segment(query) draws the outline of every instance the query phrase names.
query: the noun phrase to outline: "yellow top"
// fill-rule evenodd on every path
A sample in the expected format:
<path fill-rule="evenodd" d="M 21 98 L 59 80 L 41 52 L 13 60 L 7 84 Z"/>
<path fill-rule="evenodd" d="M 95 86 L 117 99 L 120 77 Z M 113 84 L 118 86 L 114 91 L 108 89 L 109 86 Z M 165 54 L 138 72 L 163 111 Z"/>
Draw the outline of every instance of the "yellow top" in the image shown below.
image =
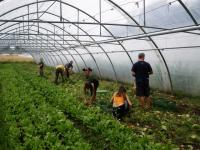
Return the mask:
<path fill-rule="evenodd" d="M 64 70 L 65 69 L 64 65 L 59 65 L 55 67 L 57 68 L 55 69 L 60 69 Z"/>
<path fill-rule="evenodd" d="M 122 105 L 124 105 L 125 101 L 125 100 L 124 96 L 119 96 L 115 93 L 113 97 L 113 107 L 118 107 Z"/>

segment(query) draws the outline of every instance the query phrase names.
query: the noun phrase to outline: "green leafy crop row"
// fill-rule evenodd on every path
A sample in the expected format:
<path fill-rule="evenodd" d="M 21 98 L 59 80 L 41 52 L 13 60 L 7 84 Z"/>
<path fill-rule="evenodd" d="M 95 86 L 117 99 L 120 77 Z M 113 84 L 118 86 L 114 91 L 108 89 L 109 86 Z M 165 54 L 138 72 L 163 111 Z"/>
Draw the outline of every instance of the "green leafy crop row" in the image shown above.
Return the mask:
<path fill-rule="evenodd" d="M 109 115 L 103 114 L 99 107 L 93 107 L 87 108 L 84 104 L 77 100 L 64 90 L 61 88 L 54 85 L 50 83 L 46 80 L 42 78 L 36 77 L 35 74 L 25 71 L 19 64 L 18 68 L 19 70 L 17 74 L 23 77 L 24 80 L 31 85 L 34 90 L 37 91 L 37 95 L 43 98 L 45 102 L 46 102 L 53 107 L 55 107 L 63 113 L 68 114 L 73 117 L 81 121 L 86 126 L 95 132 L 101 135 L 105 138 L 105 141 L 109 142 L 113 149 L 171 149 L 174 147 L 170 144 L 165 144 L 165 145 L 158 143 L 153 142 L 152 140 L 145 136 L 139 136 L 135 134 L 132 130 L 119 122 L 115 120 Z"/>
<path fill-rule="evenodd" d="M 0 73 L 1 78 L 1 82 L 3 86 L 2 91 L 2 99 L 4 106 L 6 109 L 4 121 L 6 123 L 7 129 L 6 127 L 7 132 L 4 138 L 7 139 L 7 143 L 3 149 L 91 149 L 89 143 L 85 142 L 81 135 L 79 131 L 75 128 L 70 120 L 66 119 L 65 115 L 58 109 L 52 106 L 45 102 L 45 98 L 38 93 L 39 91 L 33 88 L 33 87 L 30 83 L 25 81 L 22 75 L 17 73 L 15 68 L 7 64 L 6 67 Z"/>

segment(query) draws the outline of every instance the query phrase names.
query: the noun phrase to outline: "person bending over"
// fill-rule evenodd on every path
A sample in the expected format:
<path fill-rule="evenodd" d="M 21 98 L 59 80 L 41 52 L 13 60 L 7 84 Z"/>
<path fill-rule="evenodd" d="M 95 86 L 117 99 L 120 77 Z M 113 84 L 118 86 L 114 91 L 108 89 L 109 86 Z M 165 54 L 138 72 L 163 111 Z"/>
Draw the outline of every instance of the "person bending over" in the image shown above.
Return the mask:
<path fill-rule="evenodd" d="M 135 63 L 132 68 L 132 73 L 135 78 L 136 84 L 136 96 L 139 97 L 140 105 L 143 108 L 147 107 L 148 110 L 151 106 L 150 92 L 149 81 L 149 75 L 153 74 L 153 71 L 150 64 L 144 61 L 145 57 L 145 55 L 144 53 L 140 53 L 138 56 L 138 62 Z"/>
<path fill-rule="evenodd" d="M 84 94 L 86 95 L 89 89 L 91 96 L 89 103 L 90 104 L 94 103 L 94 102 L 96 99 L 96 95 L 97 89 L 99 85 L 99 81 L 97 79 L 93 78 L 89 77 L 91 78 L 88 78 L 84 84 Z"/>
<path fill-rule="evenodd" d="M 120 86 L 117 92 L 114 93 L 111 99 L 111 102 L 113 106 L 113 116 L 118 119 L 121 120 L 124 115 L 128 113 L 129 109 L 129 107 L 133 106 L 132 105 L 131 101 L 129 99 L 128 95 L 126 94 L 126 90 L 124 86 Z"/>
<path fill-rule="evenodd" d="M 60 74 L 62 78 L 62 82 L 64 82 L 64 75 L 65 69 L 64 65 L 58 65 L 57 67 L 56 65 L 55 78 L 55 83 L 58 84 L 58 80 Z"/>
<path fill-rule="evenodd" d="M 73 61 L 71 61 L 65 65 L 66 75 L 68 79 L 69 77 L 69 71 L 73 69 Z"/>

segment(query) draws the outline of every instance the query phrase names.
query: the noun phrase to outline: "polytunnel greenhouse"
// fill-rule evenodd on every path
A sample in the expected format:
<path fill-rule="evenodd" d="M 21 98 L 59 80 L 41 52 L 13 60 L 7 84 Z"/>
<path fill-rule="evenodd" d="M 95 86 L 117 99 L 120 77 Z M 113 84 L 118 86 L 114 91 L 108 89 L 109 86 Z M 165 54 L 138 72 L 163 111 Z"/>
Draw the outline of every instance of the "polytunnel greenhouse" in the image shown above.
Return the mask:
<path fill-rule="evenodd" d="M 200 51 L 200 0 L 195 0 L 0 0 L 0 110 L 1 127 L 0 138 L 0 149 L 56 149 L 60 150 L 65 149 L 85 150 L 90 149 L 115 150 L 132 149 L 165 149 L 196 150 L 200 149 L 200 105 L 199 101 L 200 95 Z M 147 71 L 149 85 L 143 84 L 142 87 L 148 90 L 148 95 L 137 94 L 141 92 L 137 70 L 141 70 L 141 65 L 136 70 L 136 64 L 141 63 L 140 55 L 143 55 L 151 71 Z M 122 96 L 123 111 L 120 104 L 115 107 L 115 97 L 120 97 L 120 88 L 123 88 Z M 149 103 L 149 108 L 143 108 L 143 103 Z M 143 71 L 142 78 L 147 76 Z M 63 70 L 57 67 L 62 66 Z M 87 93 L 87 88 L 91 93 Z"/>

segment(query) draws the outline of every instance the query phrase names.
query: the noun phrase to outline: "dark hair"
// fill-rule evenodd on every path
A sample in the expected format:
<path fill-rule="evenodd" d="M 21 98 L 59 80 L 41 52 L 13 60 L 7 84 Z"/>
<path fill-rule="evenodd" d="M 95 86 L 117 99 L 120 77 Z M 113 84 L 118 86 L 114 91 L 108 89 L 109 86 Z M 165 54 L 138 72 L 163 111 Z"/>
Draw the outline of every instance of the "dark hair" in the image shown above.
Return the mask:
<path fill-rule="evenodd" d="M 145 54 L 143 53 L 139 53 L 138 58 L 140 59 L 145 57 Z"/>
<path fill-rule="evenodd" d="M 89 66 L 88 71 L 92 71 L 92 70 Z"/>
<path fill-rule="evenodd" d="M 124 95 L 126 92 L 126 90 L 124 86 L 122 85 L 121 85 L 118 90 L 117 95 L 120 96 Z"/>
<path fill-rule="evenodd" d="M 82 71 L 91 71 L 92 73 L 92 69 L 89 67 L 87 68 L 83 68 Z"/>

